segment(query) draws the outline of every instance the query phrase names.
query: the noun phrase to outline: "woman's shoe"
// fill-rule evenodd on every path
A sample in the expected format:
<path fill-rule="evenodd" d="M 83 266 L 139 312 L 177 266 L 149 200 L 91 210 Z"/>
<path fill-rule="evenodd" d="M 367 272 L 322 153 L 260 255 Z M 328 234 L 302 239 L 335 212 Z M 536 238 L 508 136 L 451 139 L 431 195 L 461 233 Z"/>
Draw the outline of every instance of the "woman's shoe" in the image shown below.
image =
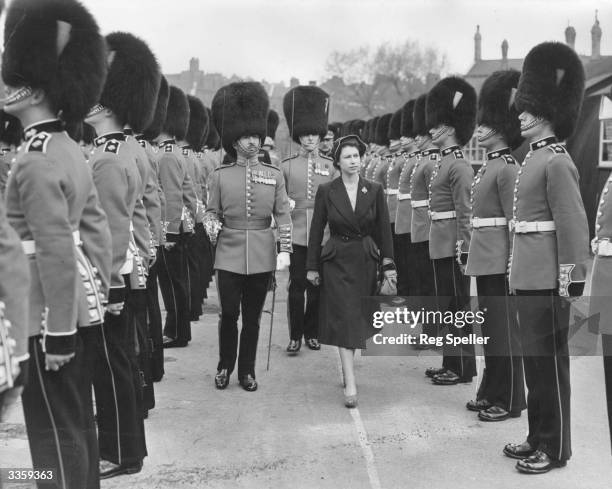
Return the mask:
<path fill-rule="evenodd" d="M 355 395 L 351 395 L 349 396 L 345 395 L 344 403 L 346 408 L 356 408 L 358 404 L 358 399 L 356 393 Z"/>

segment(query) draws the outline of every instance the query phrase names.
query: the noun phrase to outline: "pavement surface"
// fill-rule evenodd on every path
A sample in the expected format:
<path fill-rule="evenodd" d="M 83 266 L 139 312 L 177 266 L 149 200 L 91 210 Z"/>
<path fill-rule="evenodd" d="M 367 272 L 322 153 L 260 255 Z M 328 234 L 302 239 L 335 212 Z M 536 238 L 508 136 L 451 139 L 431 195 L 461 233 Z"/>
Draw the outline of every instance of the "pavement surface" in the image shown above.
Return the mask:
<path fill-rule="evenodd" d="M 325 345 L 318 353 L 303 348 L 296 357 L 288 357 L 284 351 L 288 340 L 286 313 L 286 273 L 280 273 L 272 341 L 270 371 L 265 371 L 270 317 L 263 314 L 259 342 L 257 376 L 259 390 L 252 394 L 241 389 L 234 374 L 226 391 L 216 391 L 213 382 L 217 359 L 217 299 L 214 289 L 210 289 L 205 314 L 193 327 L 193 340 L 187 348 L 166 350 L 166 376 L 156 387 L 157 405 L 146 422 L 149 455 L 141 473 L 102 481 L 102 489 L 128 488 L 311 489 L 353 489 L 437 488 L 608 489 L 612 486 L 612 463 L 606 413 L 602 360 L 599 356 L 575 357 L 572 361 L 572 434 L 573 456 L 567 467 L 542 475 L 524 476 L 514 469 L 515 462 L 501 453 L 507 442 L 523 442 L 527 428 L 527 416 L 498 423 L 483 423 L 463 406 L 474 397 L 478 382 L 456 386 L 433 386 L 424 375 L 424 368 L 441 363 L 437 357 L 356 357 L 359 409 L 348 410 L 344 406 L 337 349 Z M 18 405 L 5 424 L 0 425 L 0 467 L 27 467 L 30 463 L 21 409 Z"/>

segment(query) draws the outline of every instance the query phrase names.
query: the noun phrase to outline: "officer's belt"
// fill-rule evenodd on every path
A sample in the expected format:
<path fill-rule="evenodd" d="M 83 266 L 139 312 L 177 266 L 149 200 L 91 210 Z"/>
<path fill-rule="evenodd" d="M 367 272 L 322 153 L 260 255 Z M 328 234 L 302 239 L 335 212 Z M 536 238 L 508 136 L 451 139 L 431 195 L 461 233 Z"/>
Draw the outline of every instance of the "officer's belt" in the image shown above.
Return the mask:
<path fill-rule="evenodd" d="M 314 208 L 314 200 L 310 199 L 296 199 L 294 200 L 295 204 L 294 209 L 310 209 Z"/>
<path fill-rule="evenodd" d="M 242 219 L 226 217 L 224 219 L 224 226 L 228 228 L 240 230 L 261 230 L 270 228 L 272 220 L 271 216 L 259 218 L 255 217 L 247 219 Z"/>
<path fill-rule="evenodd" d="M 596 248 L 595 252 L 597 256 L 612 256 L 612 241 L 611 243 L 609 239 L 604 239 L 600 240 L 596 240 Z"/>
<path fill-rule="evenodd" d="M 512 220 L 510 224 L 510 229 L 513 230 L 517 234 L 523 234 L 537 232 L 550 232 L 556 230 L 556 226 L 554 221 L 520 221 Z"/>
<path fill-rule="evenodd" d="M 440 212 L 432 211 L 429 212 L 429 215 L 432 221 L 443 220 L 448 219 L 452 219 L 456 218 L 456 211 L 452 210 L 453 211 L 444 211 Z"/>
<path fill-rule="evenodd" d="M 384 192 L 387 195 L 396 195 L 399 193 L 399 189 L 395 188 L 396 189 L 385 189 Z"/>
<path fill-rule="evenodd" d="M 418 201 L 413 200 L 411 203 L 412 208 L 428 207 L 428 200 L 416 200 Z"/>
<path fill-rule="evenodd" d="M 398 198 L 397 196 L 398 201 L 408 200 L 411 199 L 411 194 L 409 193 L 398 193 Z"/>
<path fill-rule="evenodd" d="M 34 240 L 23 240 L 21 242 L 23 251 L 25 255 L 30 256 L 36 254 L 36 245 Z M 78 246 L 81 246 L 80 234 L 78 230 L 77 230 L 72 233 L 74 244 Z"/>
<path fill-rule="evenodd" d="M 507 224 L 507 219 L 503 217 L 484 218 L 480 218 L 474 217 L 471 222 L 474 229 L 478 228 L 489 227 L 505 227 Z"/>

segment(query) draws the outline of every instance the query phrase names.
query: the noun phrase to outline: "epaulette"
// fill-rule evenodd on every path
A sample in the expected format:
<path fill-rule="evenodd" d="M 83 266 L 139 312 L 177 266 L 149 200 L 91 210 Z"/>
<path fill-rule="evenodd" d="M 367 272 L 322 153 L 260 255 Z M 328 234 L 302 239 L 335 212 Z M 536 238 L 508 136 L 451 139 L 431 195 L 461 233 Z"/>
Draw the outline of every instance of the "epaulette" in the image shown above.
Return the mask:
<path fill-rule="evenodd" d="M 45 132 L 41 132 L 33 137 L 27 144 L 26 148 L 26 152 L 40 152 L 45 153 L 49 142 L 52 136 L 50 133 Z"/>
<path fill-rule="evenodd" d="M 511 155 L 509 154 L 505 154 L 500 157 L 505 160 L 506 164 L 517 164 L 517 162 L 515 158 Z"/>
<path fill-rule="evenodd" d="M 228 168 L 232 167 L 236 165 L 236 161 L 233 161 L 229 162 L 225 162 L 221 163 L 218 167 L 216 167 L 214 171 L 218 171 L 225 168 Z"/>
<path fill-rule="evenodd" d="M 267 163 L 267 162 L 260 161 L 260 163 L 264 166 L 272 168 L 276 170 L 280 171 L 280 168 L 277 166 L 271 163 Z"/>
<path fill-rule="evenodd" d="M 120 145 L 120 142 L 119 142 L 115 140 L 110 140 L 105 144 L 104 148 L 104 152 L 118 154 Z"/>
<path fill-rule="evenodd" d="M 171 153 L 173 150 L 173 148 L 171 144 L 166 144 L 164 148 L 164 152 L 169 153 Z"/>
<path fill-rule="evenodd" d="M 295 154 L 289 156 L 283 159 L 282 160 L 283 163 L 292 159 L 294 159 L 298 157 L 299 155 L 299 153 L 295 153 Z"/>
<path fill-rule="evenodd" d="M 556 154 L 566 154 L 568 153 L 564 145 L 557 143 L 556 144 L 552 144 L 547 146 L 547 148 Z"/>
<path fill-rule="evenodd" d="M 453 151 L 453 156 L 454 154 L 455 159 L 465 159 L 463 151 L 459 149 Z"/>

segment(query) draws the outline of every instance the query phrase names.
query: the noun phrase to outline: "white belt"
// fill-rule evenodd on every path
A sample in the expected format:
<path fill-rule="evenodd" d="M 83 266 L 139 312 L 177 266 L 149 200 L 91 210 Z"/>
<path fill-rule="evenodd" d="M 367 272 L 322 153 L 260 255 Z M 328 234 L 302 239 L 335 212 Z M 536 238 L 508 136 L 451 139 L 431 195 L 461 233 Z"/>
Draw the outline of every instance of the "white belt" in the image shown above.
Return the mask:
<path fill-rule="evenodd" d="M 414 199 L 411 203 L 412 208 L 428 207 L 428 200 L 420 200 L 416 201 Z"/>
<path fill-rule="evenodd" d="M 407 200 L 411 199 L 411 194 L 409 193 L 398 193 L 398 195 L 397 199 L 400 201 Z"/>
<path fill-rule="evenodd" d="M 30 256 L 36 254 L 36 245 L 34 240 L 23 240 L 21 242 L 23 251 L 25 255 Z M 80 232 L 77 230 L 72 233 L 74 243 L 78 246 L 82 245 L 80 238 Z"/>
<path fill-rule="evenodd" d="M 612 242 L 606 238 L 601 240 L 594 240 L 595 242 L 594 252 L 599 256 L 612 256 Z"/>
<path fill-rule="evenodd" d="M 398 189 L 385 189 L 384 192 L 387 195 L 398 195 L 399 191 Z"/>
<path fill-rule="evenodd" d="M 444 211 L 442 212 L 430 211 L 430 217 L 432 221 L 451 219 L 456 218 L 456 211 L 452 210 L 454 211 Z"/>
<path fill-rule="evenodd" d="M 511 223 L 511 229 L 513 229 L 515 233 L 520 234 L 530 233 L 537 232 L 548 232 L 556 230 L 555 221 L 533 221 L 529 222 L 525 221 L 516 221 L 512 220 Z"/>
<path fill-rule="evenodd" d="M 505 217 L 484 218 L 480 218 L 474 217 L 472 220 L 472 228 L 493 227 L 504 227 L 507 225 L 507 221 Z"/>

